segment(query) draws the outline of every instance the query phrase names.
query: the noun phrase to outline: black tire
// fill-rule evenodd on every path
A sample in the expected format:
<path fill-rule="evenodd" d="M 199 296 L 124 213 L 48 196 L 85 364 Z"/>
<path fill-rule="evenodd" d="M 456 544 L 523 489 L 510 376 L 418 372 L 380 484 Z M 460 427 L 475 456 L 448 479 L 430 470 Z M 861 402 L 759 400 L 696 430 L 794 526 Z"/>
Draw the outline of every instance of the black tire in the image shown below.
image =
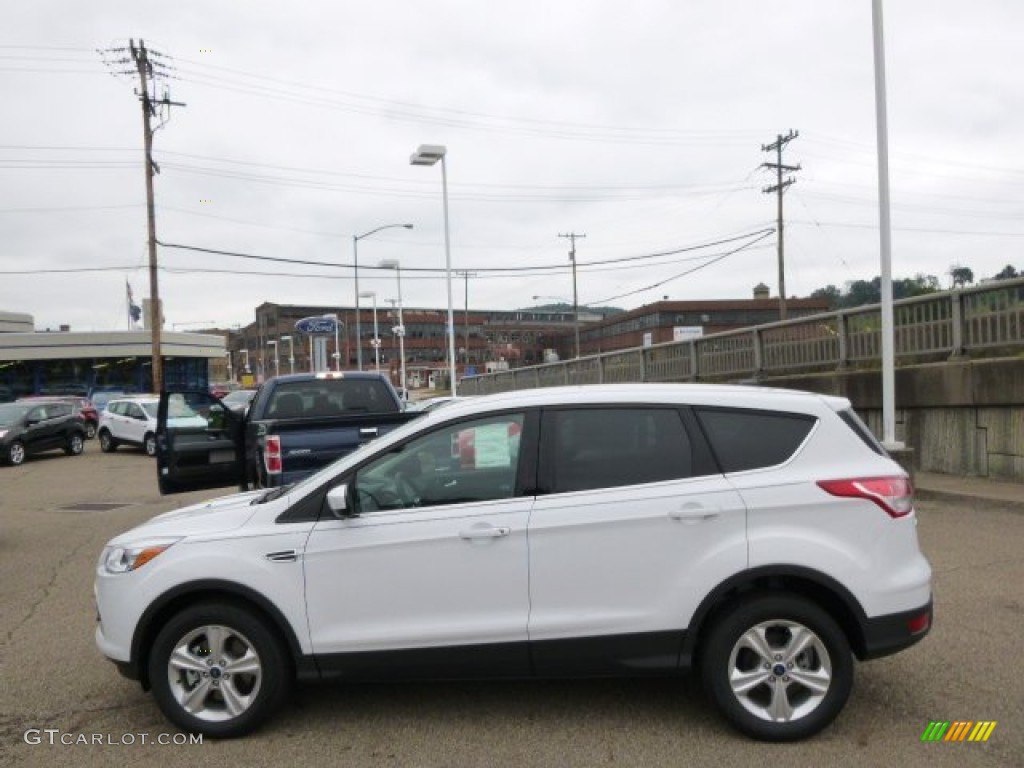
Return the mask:
<path fill-rule="evenodd" d="M 151 433 L 147 433 L 144 437 L 143 448 L 147 456 L 155 457 L 157 452 L 157 443 L 155 434 Z"/>
<path fill-rule="evenodd" d="M 98 435 L 101 451 L 108 453 L 116 451 L 118 444 L 107 429 L 103 429 L 99 431 Z"/>
<path fill-rule="evenodd" d="M 833 721 L 848 700 L 853 685 L 853 660 L 848 639 L 835 621 L 817 605 L 801 597 L 784 594 L 764 594 L 736 603 L 716 621 L 702 643 L 700 671 L 705 690 L 729 722 L 741 732 L 756 739 L 775 742 L 799 740 L 819 732 Z M 804 631 L 809 632 L 810 643 L 802 643 L 799 638 Z M 744 638 L 749 638 L 761 646 L 759 652 Z M 748 681 L 745 689 L 740 681 L 745 674 Z"/>
<path fill-rule="evenodd" d="M 156 636 L 148 664 L 149 678 L 157 704 L 168 719 L 183 730 L 216 738 L 233 738 L 252 732 L 280 708 L 290 693 L 294 675 L 285 645 L 263 619 L 242 608 L 226 603 L 203 603 L 183 610 L 168 621 Z M 198 672 L 184 671 L 169 664 L 173 653 L 178 646 L 185 646 L 193 659 L 204 662 L 211 672 L 200 677 Z M 232 664 L 237 664 L 243 651 L 248 660 L 250 651 L 259 663 L 259 675 L 237 673 L 231 678 Z M 197 701 L 193 711 L 189 711 L 177 698 L 195 690 L 206 685 L 206 692 Z M 245 706 L 239 713 L 229 713 L 223 691 L 230 691 Z M 223 628 L 220 642 L 215 633 L 206 634 L 210 628 Z"/>
<path fill-rule="evenodd" d="M 85 436 L 87 440 L 91 440 L 95 438 L 97 434 L 97 427 L 96 423 L 91 421 L 87 421 L 85 425 Z"/>
<path fill-rule="evenodd" d="M 67 444 L 64 448 L 64 452 L 69 456 L 82 454 L 84 447 L 84 435 L 78 432 L 74 432 L 69 436 Z"/>
<path fill-rule="evenodd" d="M 8 463 L 13 466 L 19 466 L 24 463 L 26 456 L 26 451 L 24 445 L 21 441 L 14 440 L 9 447 L 8 458 Z"/>

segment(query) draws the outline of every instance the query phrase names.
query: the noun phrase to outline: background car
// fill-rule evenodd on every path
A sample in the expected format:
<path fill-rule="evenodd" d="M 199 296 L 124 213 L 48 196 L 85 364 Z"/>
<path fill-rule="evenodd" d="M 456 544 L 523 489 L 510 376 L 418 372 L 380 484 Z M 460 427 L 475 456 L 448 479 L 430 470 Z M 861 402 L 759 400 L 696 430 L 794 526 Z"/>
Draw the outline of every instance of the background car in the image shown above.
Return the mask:
<path fill-rule="evenodd" d="M 130 395 L 111 400 L 101 414 L 98 434 L 101 450 L 108 453 L 116 450 L 118 446 L 124 444 L 142 448 L 148 456 L 156 456 L 156 438 L 159 395 Z M 187 427 L 192 426 L 204 428 L 208 425 L 206 419 L 191 412 L 172 419 L 177 427 Z"/>
<path fill-rule="evenodd" d="M 17 402 L 63 402 L 71 404 L 74 412 L 82 418 L 87 439 L 95 439 L 98 429 L 99 413 L 96 407 L 87 397 L 71 395 L 33 395 L 19 398 Z"/>
<path fill-rule="evenodd" d="M 84 449 L 85 429 L 82 418 L 75 414 L 71 404 L 63 402 L 42 403 L 21 402 L 0 404 L 0 460 L 15 466 L 22 464 L 29 455 L 52 450 L 62 449 L 68 455 L 80 455 Z"/>

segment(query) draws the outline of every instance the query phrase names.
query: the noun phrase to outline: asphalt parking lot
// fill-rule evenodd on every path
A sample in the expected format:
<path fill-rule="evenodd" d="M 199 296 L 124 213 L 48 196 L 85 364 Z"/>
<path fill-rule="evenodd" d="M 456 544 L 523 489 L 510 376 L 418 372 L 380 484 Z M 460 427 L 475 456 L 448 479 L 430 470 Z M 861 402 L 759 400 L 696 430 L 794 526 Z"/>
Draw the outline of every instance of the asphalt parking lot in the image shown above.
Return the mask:
<path fill-rule="evenodd" d="M 218 762 L 225 765 L 458 766 L 734 765 L 851 766 L 1021 766 L 1024 753 L 1024 676 L 1021 638 L 1024 620 L 1024 505 L 928 499 L 918 504 L 922 544 L 935 569 L 936 625 L 927 640 L 903 654 L 857 666 L 853 698 L 835 724 L 812 741 L 788 745 L 762 745 L 734 734 L 707 705 L 692 681 L 667 680 L 300 687 L 293 704 L 254 736 L 238 741 L 191 744 L 158 743 L 183 739 L 163 719 L 150 696 L 122 678 L 94 647 L 93 569 L 106 539 L 160 512 L 212 496 L 208 492 L 165 498 L 158 495 L 152 459 L 126 448 L 107 456 L 93 440 L 80 458 L 55 454 L 34 458 L 21 467 L 0 467 L 0 671 L 0 764 L 26 766 L 106 766 L 133 759 L 170 766 Z M 998 721 L 987 743 L 921 743 L 921 735 L 931 720 Z"/>

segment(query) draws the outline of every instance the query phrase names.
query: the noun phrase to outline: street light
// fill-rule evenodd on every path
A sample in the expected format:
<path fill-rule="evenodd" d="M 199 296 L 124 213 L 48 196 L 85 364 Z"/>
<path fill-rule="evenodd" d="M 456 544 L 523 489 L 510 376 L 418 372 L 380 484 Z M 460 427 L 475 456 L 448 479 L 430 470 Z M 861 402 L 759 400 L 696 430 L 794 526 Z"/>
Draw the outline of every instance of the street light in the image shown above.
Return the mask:
<path fill-rule="evenodd" d="M 445 250 L 446 262 L 447 306 L 448 310 L 449 368 L 451 395 L 456 397 L 455 339 L 450 245 L 446 161 L 446 147 L 442 145 L 420 145 L 415 153 L 411 154 L 410 161 L 411 165 L 432 166 L 441 160 L 443 200 Z"/>
<path fill-rule="evenodd" d="M 374 349 L 375 365 L 375 369 L 379 374 L 380 368 L 380 349 L 381 341 L 379 337 L 377 308 L 376 297 L 377 295 L 375 291 L 363 291 L 358 296 L 362 298 L 373 298 L 373 336 L 372 345 Z"/>
<path fill-rule="evenodd" d="M 398 297 L 398 325 L 392 329 L 393 333 L 399 338 L 399 343 L 401 386 L 404 392 L 407 392 L 406 367 L 404 344 L 405 329 L 403 319 L 403 309 L 401 285 L 401 269 L 399 260 L 395 259 L 386 259 L 379 262 L 381 268 L 396 270 L 397 275 Z"/>
<path fill-rule="evenodd" d="M 279 371 L 278 348 L 278 340 L 268 340 L 267 345 L 273 347 L 274 354 L 274 376 L 278 375 Z"/>
<path fill-rule="evenodd" d="M 378 227 L 361 235 L 353 235 L 354 285 L 356 297 L 355 305 L 356 321 L 355 334 L 356 332 L 357 370 L 362 371 L 362 356 L 360 310 L 359 299 L 361 295 L 359 291 L 358 262 L 358 241 L 381 231 L 393 228 L 413 229 L 413 224 L 407 223 L 405 224 L 389 224 Z"/>
<path fill-rule="evenodd" d="M 295 373 L 294 366 L 295 361 L 294 354 L 293 337 L 290 335 L 282 335 L 280 338 L 281 341 L 287 340 L 289 343 L 289 353 L 290 373 L 293 374 Z"/>
<path fill-rule="evenodd" d="M 206 327 L 212 327 L 216 321 L 212 320 L 205 320 L 203 321 L 188 321 L 176 323 L 172 323 L 172 330 L 176 330 L 179 326 L 194 325 L 202 325 Z"/>

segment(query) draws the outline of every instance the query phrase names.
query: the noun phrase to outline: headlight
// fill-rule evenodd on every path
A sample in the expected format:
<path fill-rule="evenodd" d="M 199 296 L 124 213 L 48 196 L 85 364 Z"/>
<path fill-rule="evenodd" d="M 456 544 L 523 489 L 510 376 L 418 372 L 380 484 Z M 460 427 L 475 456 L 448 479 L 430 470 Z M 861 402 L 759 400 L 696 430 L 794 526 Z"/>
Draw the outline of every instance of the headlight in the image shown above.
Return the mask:
<path fill-rule="evenodd" d="M 117 574 L 137 570 L 161 554 L 174 544 L 182 539 L 178 537 L 163 537 L 138 542 L 123 546 L 109 546 L 104 549 L 101 558 L 101 565 L 108 573 Z"/>

